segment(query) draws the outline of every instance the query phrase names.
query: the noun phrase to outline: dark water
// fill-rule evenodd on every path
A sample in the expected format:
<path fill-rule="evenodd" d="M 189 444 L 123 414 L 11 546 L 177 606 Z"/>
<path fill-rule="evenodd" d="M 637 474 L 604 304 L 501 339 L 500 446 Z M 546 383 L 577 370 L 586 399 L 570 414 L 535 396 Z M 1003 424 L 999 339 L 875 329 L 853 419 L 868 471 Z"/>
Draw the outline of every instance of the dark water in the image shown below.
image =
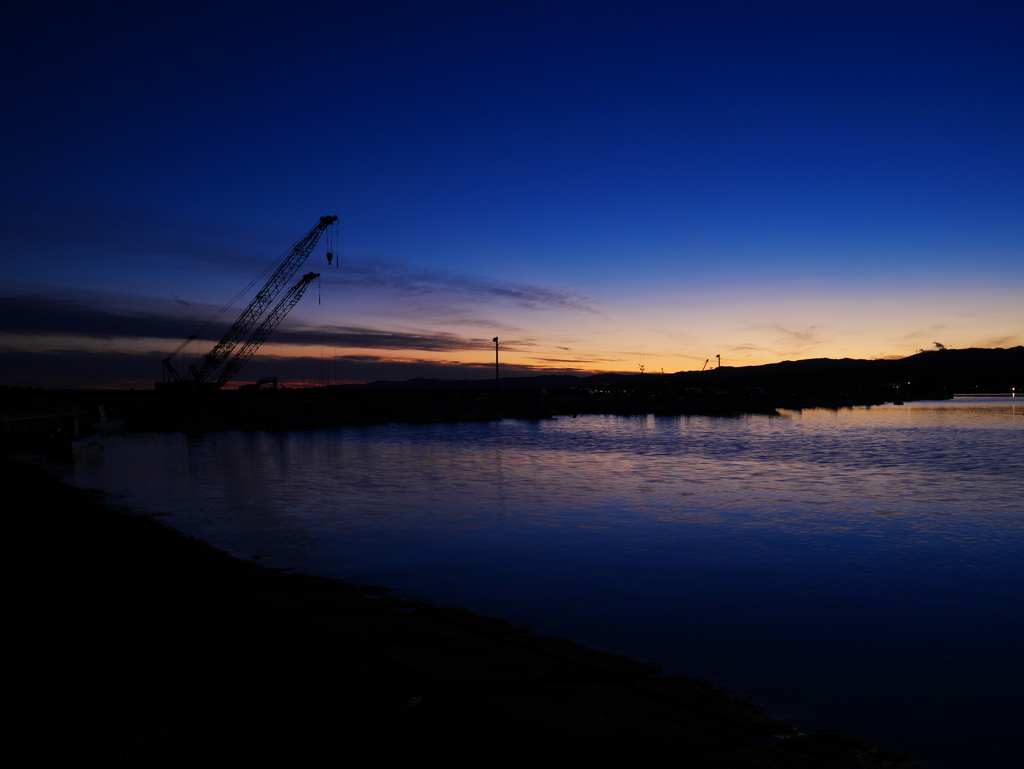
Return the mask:
<path fill-rule="evenodd" d="M 841 728 L 912 752 L 940 767 L 1015 767 L 1023 765 L 1017 737 L 1024 723 L 1024 451 L 1024 399 L 959 399 L 955 401 L 738 418 L 579 417 L 539 422 L 383 426 L 311 431 L 121 436 L 77 457 L 69 473 L 75 484 L 109 490 L 128 506 L 165 516 L 166 522 L 244 557 L 259 555 L 270 565 L 391 586 L 404 596 L 471 607 L 549 632 L 665 664 L 672 673 L 702 676 L 808 726 Z"/>

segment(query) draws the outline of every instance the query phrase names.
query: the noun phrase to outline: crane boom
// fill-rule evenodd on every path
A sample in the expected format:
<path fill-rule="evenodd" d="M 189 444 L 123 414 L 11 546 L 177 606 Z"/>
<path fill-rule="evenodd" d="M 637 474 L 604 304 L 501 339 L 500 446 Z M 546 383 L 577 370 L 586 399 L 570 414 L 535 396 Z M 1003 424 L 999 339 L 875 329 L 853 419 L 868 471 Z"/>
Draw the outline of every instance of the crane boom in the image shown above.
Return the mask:
<path fill-rule="evenodd" d="M 165 382 L 178 383 L 189 381 L 197 385 L 215 382 L 217 387 L 221 387 L 227 380 L 223 374 L 218 378 L 213 375 L 229 361 L 237 344 L 247 336 L 252 328 L 313 250 L 324 231 L 338 220 L 338 216 L 322 216 L 316 224 L 283 256 L 277 269 L 223 337 L 211 351 L 189 367 L 187 376 L 183 377 L 172 364 L 172 359 L 190 342 L 199 337 L 198 333 L 190 336 L 169 356 L 162 361 Z M 256 348 L 252 348 L 245 360 L 251 357 Z"/>
<path fill-rule="evenodd" d="M 338 220 L 338 216 L 322 216 L 306 235 L 296 243 L 264 286 L 223 337 L 211 351 L 189 367 L 189 378 L 196 383 L 211 382 L 214 373 L 225 363 L 238 343 L 247 335 L 252 327 L 310 254 L 325 229 Z M 217 382 L 219 387 L 222 383 L 220 377 Z"/>
<path fill-rule="evenodd" d="M 320 277 L 320 273 L 310 272 L 305 275 L 293 286 L 288 291 L 281 300 L 265 318 L 235 355 L 230 359 L 217 380 L 217 388 L 221 387 L 239 371 L 301 298 L 312 280 Z"/>

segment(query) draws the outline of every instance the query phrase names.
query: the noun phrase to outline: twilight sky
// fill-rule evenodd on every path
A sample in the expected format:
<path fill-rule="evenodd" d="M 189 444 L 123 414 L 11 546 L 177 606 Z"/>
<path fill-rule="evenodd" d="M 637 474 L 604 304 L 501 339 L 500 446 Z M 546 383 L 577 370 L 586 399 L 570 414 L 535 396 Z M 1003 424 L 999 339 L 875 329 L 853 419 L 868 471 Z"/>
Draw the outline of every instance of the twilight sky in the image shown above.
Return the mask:
<path fill-rule="evenodd" d="M 207 351 L 262 284 L 243 290 L 324 215 L 338 215 L 337 266 L 327 267 L 322 244 L 302 269 L 323 274 L 236 381 L 274 375 L 293 382 L 492 376 L 494 335 L 501 339 L 504 373 L 693 370 L 720 354 L 724 365 L 755 365 L 789 359 L 900 357 L 935 347 L 1010 347 L 1024 341 L 1024 3 L 1005 1 L 902 1 L 353 0 L 204 3 L 50 2 L 5 17 L 0 235 L 0 385 L 152 387 L 163 357 L 243 291 L 195 354 Z"/>

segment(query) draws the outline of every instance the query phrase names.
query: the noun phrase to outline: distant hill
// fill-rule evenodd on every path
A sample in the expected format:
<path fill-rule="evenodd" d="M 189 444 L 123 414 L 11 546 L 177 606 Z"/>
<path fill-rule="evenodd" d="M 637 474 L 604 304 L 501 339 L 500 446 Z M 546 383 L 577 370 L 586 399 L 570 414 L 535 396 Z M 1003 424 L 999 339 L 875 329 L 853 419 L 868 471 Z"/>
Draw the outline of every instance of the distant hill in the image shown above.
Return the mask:
<path fill-rule="evenodd" d="M 832 359 L 824 358 L 785 362 L 733 369 L 747 373 L 761 373 L 769 376 L 786 375 L 804 375 L 823 372 L 854 371 L 869 371 L 884 372 L 967 369 L 976 366 L 1008 365 L 1024 363 L 1024 345 L 1008 349 L 990 348 L 946 349 L 925 351 L 900 359 L 865 360 L 861 359 Z"/>
<path fill-rule="evenodd" d="M 1011 387 L 1024 392 L 1024 345 L 1011 348 L 974 348 L 925 351 L 900 359 L 871 360 L 818 358 L 744 367 L 725 367 L 702 371 L 679 372 L 671 374 L 634 374 L 612 373 L 582 376 L 564 375 L 547 375 L 501 378 L 500 389 L 543 389 L 551 391 L 573 388 L 636 387 L 641 384 L 669 384 L 682 387 L 746 386 L 800 391 L 874 386 L 909 381 L 924 387 L 937 387 L 956 392 L 1009 392 Z M 495 386 L 493 379 L 453 380 L 418 378 L 405 381 L 378 381 L 361 385 L 347 385 L 346 388 L 410 390 L 493 390 Z"/>

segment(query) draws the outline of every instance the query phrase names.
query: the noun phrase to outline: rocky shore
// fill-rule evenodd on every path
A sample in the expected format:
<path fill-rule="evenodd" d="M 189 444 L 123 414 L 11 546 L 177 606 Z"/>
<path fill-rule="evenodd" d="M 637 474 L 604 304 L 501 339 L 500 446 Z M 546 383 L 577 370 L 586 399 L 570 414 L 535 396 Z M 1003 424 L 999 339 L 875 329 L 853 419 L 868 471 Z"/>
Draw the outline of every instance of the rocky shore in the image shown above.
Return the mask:
<path fill-rule="evenodd" d="M 16 706 L 15 751 L 25 765 L 52 766 L 93 762 L 114 767 L 244 766 L 303 767 L 336 766 L 537 766 L 588 767 L 602 765 L 714 767 L 911 767 L 903 753 L 878 750 L 836 732 L 803 732 L 696 679 L 659 676 L 657 666 L 598 651 L 465 611 L 404 601 L 382 588 L 279 572 L 236 559 L 147 518 L 109 507 L 98 493 L 68 487 L 29 464 L 0 462 L 14 568 L 13 612 L 7 624 L 16 649 L 8 657 L 11 700 Z"/>

